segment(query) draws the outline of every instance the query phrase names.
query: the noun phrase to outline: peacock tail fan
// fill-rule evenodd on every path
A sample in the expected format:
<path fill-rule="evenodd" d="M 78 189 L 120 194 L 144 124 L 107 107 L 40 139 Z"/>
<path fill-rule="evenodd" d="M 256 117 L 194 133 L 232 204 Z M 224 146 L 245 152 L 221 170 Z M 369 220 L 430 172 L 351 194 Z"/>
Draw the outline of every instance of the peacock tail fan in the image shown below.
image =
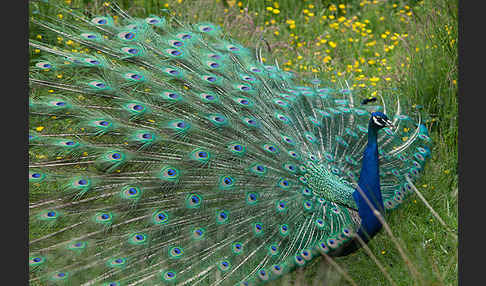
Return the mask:
<path fill-rule="evenodd" d="M 412 191 L 405 177 L 418 178 L 431 149 L 430 139 L 417 109 L 403 106 L 392 91 L 384 91 L 379 100 L 363 105 L 361 100 L 368 96 L 340 86 L 323 86 L 314 79 L 308 80 L 257 60 L 257 51 L 243 46 L 210 23 L 187 24 L 153 15 L 143 19 L 133 18 L 120 10 L 89 18 L 78 12 L 59 6 L 63 20 L 37 14 L 30 23 L 44 32 L 44 38 L 29 40 L 31 48 L 43 51 L 43 57 L 30 65 L 30 122 L 49 126 L 41 132 L 31 131 L 29 135 L 29 181 L 30 283 L 92 285 L 253 285 L 276 279 L 322 254 L 335 255 L 353 239 L 361 221 L 352 194 L 355 190 L 367 141 L 368 123 L 372 111 L 383 111 L 393 121 L 395 128 L 385 128 L 378 138 L 381 188 L 385 209 L 390 210 L 400 205 Z M 53 44 L 55 37 L 62 37 L 72 47 Z"/>

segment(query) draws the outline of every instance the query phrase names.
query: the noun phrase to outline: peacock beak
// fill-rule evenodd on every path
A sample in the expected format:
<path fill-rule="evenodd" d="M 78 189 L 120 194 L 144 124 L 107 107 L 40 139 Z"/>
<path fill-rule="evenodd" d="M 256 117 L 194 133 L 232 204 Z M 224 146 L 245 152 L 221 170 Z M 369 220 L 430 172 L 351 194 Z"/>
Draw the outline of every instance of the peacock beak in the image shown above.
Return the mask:
<path fill-rule="evenodd" d="M 395 129 L 395 126 L 391 120 L 386 120 L 385 122 L 387 127 L 389 127 L 393 129 L 394 127 Z"/>

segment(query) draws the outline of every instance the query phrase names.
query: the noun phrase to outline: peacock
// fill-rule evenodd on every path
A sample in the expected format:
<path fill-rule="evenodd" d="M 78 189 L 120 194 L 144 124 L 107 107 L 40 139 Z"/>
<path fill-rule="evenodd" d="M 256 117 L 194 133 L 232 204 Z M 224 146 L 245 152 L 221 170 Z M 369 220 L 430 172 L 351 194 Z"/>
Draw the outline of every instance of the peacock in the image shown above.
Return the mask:
<path fill-rule="evenodd" d="M 432 143 L 419 108 L 402 103 L 394 93 L 373 97 L 348 87 L 326 84 L 316 78 L 306 79 L 297 74 L 263 62 L 260 48 L 245 47 L 229 36 L 217 25 L 206 22 L 192 24 L 159 15 L 135 18 L 113 5 L 108 14 L 92 16 L 50 2 L 65 16 L 61 19 L 37 12 L 30 21 L 32 26 L 42 30 L 43 37 L 29 39 L 30 48 L 42 51 L 42 57 L 32 60 L 29 70 L 29 116 L 31 124 L 49 122 L 49 129 L 29 131 L 29 283 L 37 285 L 258 285 L 277 279 L 322 255 L 330 257 L 350 254 L 375 236 L 383 226 L 383 216 L 403 203 L 413 191 L 411 183 L 419 177 L 431 152 Z M 80 45 L 78 50 L 67 50 L 55 44 L 56 36 Z"/>

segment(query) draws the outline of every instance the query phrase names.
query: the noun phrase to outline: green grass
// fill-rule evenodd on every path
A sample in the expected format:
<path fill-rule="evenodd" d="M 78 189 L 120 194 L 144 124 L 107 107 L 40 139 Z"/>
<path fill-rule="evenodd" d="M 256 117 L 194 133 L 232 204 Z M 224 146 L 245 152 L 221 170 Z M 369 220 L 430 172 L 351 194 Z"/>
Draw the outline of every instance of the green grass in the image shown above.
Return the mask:
<path fill-rule="evenodd" d="M 427 201 L 452 231 L 448 231 L 435 217 L 418 196 L 414 195 L 398 211 L 388 214 L 386 219 L 400 246 L 406 254 L 406 259 L 401 256 L 390 235 L 383 231 L 374 238 L 368 245 L 373 254 L 383 266 L 396 285 L 457 285 L 457 198 L 458 194 L 457 165 L 457 1 L 438 0 L 430 1 L 297 1 L 291 0 L 269 1 L 225 1 L 221 0 L 175 1 L 121 1 L 119 5 L 133 16 L 144 16 L 151 13 L 172 16 L 184 21 L 210 21 L 221 25 L 227 34 L 248 46 L 271 47 L 271 52 L 266 52 L 264 56 L 267 62 L 277 59 L 280 66 L 288 70 L 296 71 L 307 77 L 317 77 L 330 84 L 340 84 L 347 82 L 357 91 L 365 96 L 378 95 L 385 89 L 392 89 L 403 100 L 421 107 L 428 116 L 424 119 L 435 143 L 431 158 L 417 187 Z M 357 285 L 387 285 L 391 284 L 363 248 L 356 253 L 335 260 Z M 323 263 L 324 259 L 317 259 L 314 263 L 271 284 L 304 285 L 344 285 L 348 283 L 333 267 Z M 94 15 L 103 13 L 106 8 L 102 1 L 72 0 L 71 5 L 84 8 Z M 407 265 L 406 260 L 418 271 L 419 275 L 414 275 Z M 31 37 L 40 32 L 33 27 Z M 39 56 L 32 50 L 32 59 Z M 338 4 L 346 4 L 345 9 L 340 8 Z"/>

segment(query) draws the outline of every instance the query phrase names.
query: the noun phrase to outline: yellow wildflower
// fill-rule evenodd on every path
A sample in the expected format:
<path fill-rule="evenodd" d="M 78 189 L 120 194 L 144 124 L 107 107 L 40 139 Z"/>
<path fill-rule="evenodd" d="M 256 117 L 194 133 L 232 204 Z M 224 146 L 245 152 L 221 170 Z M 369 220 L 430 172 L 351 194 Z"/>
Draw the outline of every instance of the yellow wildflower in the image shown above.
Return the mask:
<path fill-rule="evenodd" d="M 45 127 L 43 126 L 38 126 L 37 128 L 36 126 L 36 131 L 40 131 L 39 132 L 43 130 Z"/>
<path fill-rule="evenodd" d="M 365 45 L 369 47 L 374 46 L 376 43 L 376 41 L 372 41 L 365 44 Z"/>
<path fill-rule="evenodd" d="M 329 26 L 332 28 L 337 30 L 339 27 L 339 23 L 331 23 Z"/>

